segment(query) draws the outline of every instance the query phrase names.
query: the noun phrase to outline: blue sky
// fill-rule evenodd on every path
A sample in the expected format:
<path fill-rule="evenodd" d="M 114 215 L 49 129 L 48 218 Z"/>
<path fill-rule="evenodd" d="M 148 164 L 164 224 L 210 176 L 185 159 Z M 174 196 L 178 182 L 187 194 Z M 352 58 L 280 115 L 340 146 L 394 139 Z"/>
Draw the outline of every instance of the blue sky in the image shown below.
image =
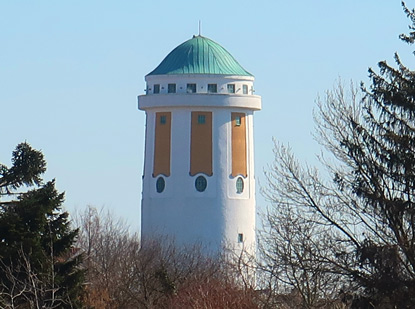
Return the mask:
<path fill-rule="evenodd" d="M 202 35 L 209 37 L 227 49 L 244 68 L 255 75 L 256 94 L 262 96 L 263 110 L 255 114 L 255 144 L 256 177 L 259 182 L 257 193 L 257 206 L 263 209 L 267 203 L 259 194 L 259 186 L 264 182 L 263 171 L 272 160 L 273 137 L 284 143 L 289 143 L 300 159 L 312 162 L 319 149 L 312 136 L 314 126 L 312 113 L 317 95 L 333 87 L 340 76 L 343 81 L 368 82 L 367 70 L 381 60 L 393 61 L 393 52 L 398 51 L 405 63 L 412 66 L 411 48 L 398 40 L 398 35 L 408 30 L 408 22 L 398 1 L 361 0 L 233 1 L 67 1 L 5 1 L 0 1 L 0 152 L 0 162 L 10 165 L 11 152 L 18 143 L 26 140 L 34 147 L 42 150 L 48 163 L 47 179 L 56 178 L 58 189 L 66 192 L 66 209 L 70 211 L 90 205 L 99 207 L 104 206 L 126 220 L 135 229 L 139 228 L 144 136 L 144 112 L 138 111 L 136 96 L 142 94 L 145 86 L 144 76 L 156 67 L 172 49 L 198 32 L 198 21 L 202 20 Z"/>

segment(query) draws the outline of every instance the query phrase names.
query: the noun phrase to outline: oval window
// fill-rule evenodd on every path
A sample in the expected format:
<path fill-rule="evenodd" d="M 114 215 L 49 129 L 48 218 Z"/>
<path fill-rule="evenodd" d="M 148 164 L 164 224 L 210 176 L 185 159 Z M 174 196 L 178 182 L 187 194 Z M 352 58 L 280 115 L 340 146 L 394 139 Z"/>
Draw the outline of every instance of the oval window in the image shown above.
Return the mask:
<path fill-rule="evenodd" d="M 165 188 L 165 181 L 163 177 L 159 177 L 156 182 L 156 191 L 159 193 L 163 192 Z"/>
<path fill-rule="evenodd" d="M 244 187 L 244 183 L 242 178 L 240 177 L 238 177 L 236 181 L 236 192 L 239 194 L 243 192 Z"/>
<path fill-rule="evenodd" d="M 205 190 L 207 186 L 207 182 L 206 178 L 202 176 L 198 176 L 195 181 L 195 186 L 197 191 L 201 192 L 205 191 Z"/>

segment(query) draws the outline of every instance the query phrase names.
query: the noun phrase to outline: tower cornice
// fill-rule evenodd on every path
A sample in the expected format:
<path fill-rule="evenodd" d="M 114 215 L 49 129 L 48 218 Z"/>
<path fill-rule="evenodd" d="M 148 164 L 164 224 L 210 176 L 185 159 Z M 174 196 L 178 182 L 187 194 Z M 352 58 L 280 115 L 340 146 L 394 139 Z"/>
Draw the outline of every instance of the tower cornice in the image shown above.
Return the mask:
<path fill-rule="evenodd" d="M 141 110 L 147 110 L 157 108 L 189 107 L 194 108 L 196 107 L 235 108 L 247 109 L 255 111 L 261 110 L 261 97 L 256 95 L 220 94 L 207 94 L 200 93 L 196 94 L 188 93 L 177 93 L 175 94 L 142 95 L 138 96 L 138 108 Z"/>

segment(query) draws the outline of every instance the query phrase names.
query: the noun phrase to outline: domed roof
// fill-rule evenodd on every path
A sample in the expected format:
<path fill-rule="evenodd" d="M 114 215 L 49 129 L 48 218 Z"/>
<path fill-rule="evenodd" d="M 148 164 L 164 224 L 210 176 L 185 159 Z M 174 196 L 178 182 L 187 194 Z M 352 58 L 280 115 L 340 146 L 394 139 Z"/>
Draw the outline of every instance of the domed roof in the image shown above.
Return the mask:
<path fill-rule="evenodd" d="M 159 66 L 147 75 L 162 75 L 185 74 L 214 74 L 225 75 L 248 76 L 253 76 L 248 72 L 235 60 L 231 54 L 220 45 L 213 41 L 205 37 L 198 35 L 178 46 L 166 56 Z"/>

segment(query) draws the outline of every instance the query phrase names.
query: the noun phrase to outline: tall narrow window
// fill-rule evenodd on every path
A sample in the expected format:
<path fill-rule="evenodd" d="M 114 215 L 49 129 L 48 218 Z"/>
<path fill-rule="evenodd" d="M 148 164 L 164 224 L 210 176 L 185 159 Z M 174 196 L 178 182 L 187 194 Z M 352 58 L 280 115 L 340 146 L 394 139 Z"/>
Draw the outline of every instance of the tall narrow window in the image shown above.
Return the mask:
<path fill-rule="evenodd" d="M 170 176 L 170 169 L 171 135 L 171 112 L 156 112 L 155 130 L 154 151 L 154 156 L 153 177 L 160 175 Z"/>
<path fill-rule="evenodd" d="M 247 147 L 246 126 L 245 121 L 246 115 L 243 113 L 231 113 L 232 127 L 231 134 L 232 132 L 232 176 L 235 177 L 239 175 L 247 176 Z"/>
<path fill-rule="evenodd" d="M 243 94 L 248 94 L 248 85 L 243 85 Z"/>
<path fill-rule="evenodd" d="M 208 84 L 208 93 L 217 93 L 217 84 Z"/>
<path fill-rule="evenodd" d="M 196 111 L 191 113 L 191 134 L 190 157 L 190 175 L 193 176 L 199 173 L 203 173 L 209 176 L 213 175 L 212 162 L 212 112 Z"/>
<path fill-rule="evenodd" d="M 176 84 L 168 84 L 168 93 L 176 93 Z"/>
<path fill-rule="evenodd" d="M 160 84 L 155 84 L 153 88 L 153 93 L 156 94 L 160 93 Z"/>
<path fill-rule="evenodd" d="M 235 84 L 229 84 L 227 85 L 228 93 L 235 93 Z"/>
<path fill-rule="evenodd" d="M 238 236 L 238 243 L 242 243 L 244 240 L 243 233 L 239 233 Z"/>
<path fill-rule="evenodd" d="M 191 83 L 187 84 L 187 93 L 196 93 L 196 84 L 194 83 Z"/>

